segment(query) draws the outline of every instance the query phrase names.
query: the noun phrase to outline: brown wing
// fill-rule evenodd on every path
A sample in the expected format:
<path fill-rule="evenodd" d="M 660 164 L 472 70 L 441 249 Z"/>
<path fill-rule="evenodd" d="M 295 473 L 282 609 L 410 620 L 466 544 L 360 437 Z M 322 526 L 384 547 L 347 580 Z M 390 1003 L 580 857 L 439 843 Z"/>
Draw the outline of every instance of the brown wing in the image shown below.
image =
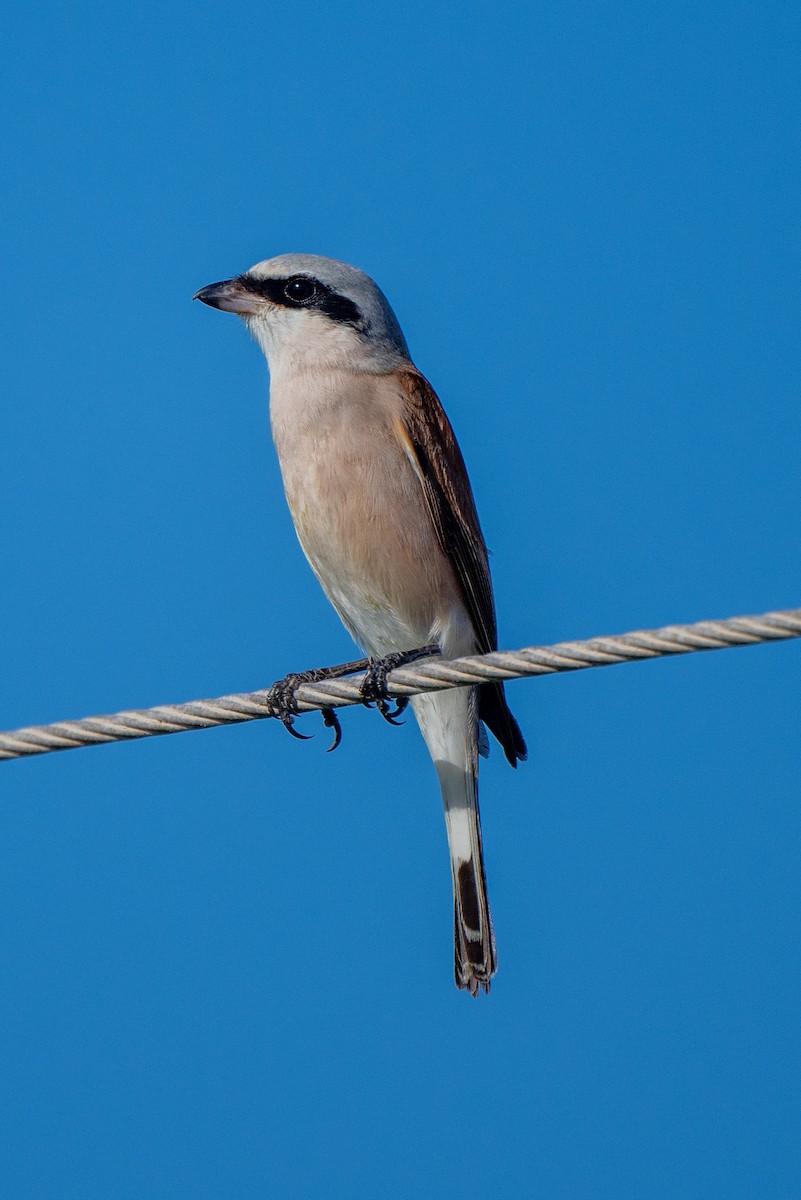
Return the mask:
<path fill-rule="evenodd" d="M 476 633 L 479 652 L 484 653 L 497 649 L 497 629 L 491 580 L 486 549 L 465 464 L 449 421 L 434 390 L 417 370 L 407 370 L 399 375 L 405 398 L 403 417 L 405 435 L 418 467 L 418 473 L 440 544 L 452 563 L 464 602 Z M 526 747 L 518 726 L 507 705 L 502 684 L 481 685 L 479 696 L 479 715 L 500 742 L 511 765 L 526 757 Z"/>
<path fill-rule="evenodd" d="M 477 635 L 479 652 L 484 653 L 497 649 L 497 633 L 492 588 L 485 546 L 465 465 L 449 421 L 436 394 L 424 377 L 415 371 L 406 371 L 400 377 L 406 399 L 403 416 L 406 433 L 419 466 L 418 472 L 441 546 L 453 565 L 464 601 Z"/>

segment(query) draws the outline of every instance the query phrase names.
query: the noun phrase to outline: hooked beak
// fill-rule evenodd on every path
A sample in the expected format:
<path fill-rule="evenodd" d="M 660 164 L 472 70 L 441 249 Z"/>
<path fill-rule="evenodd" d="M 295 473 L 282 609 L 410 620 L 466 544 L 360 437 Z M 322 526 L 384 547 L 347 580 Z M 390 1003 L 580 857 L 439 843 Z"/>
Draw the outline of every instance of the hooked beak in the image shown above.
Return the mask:
<path fill-rule="evenodd" d="M 221 310 L 238 314 L 252 314 L 259 311 L 264 303 L 259 296 L 250 291 L 237 279 L 231 279 L 206 286 L 198 291 L 193 298 L 199 300 L 205 304 Z"/>

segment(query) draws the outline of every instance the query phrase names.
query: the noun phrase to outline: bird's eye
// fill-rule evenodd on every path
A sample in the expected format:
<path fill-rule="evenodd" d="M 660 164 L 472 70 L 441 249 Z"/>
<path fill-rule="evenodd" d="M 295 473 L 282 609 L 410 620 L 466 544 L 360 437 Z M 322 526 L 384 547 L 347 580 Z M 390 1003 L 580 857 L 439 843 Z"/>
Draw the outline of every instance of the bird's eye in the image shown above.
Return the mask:
<path fill-rule="evenodd" d="M 302 304 L 307 302 L 315 296 L 317 289 L 314 281 L 304 277 L 295 277 L 288 280 L 284 286 L 284 296 L 291 302 L 297 304 Z"/>

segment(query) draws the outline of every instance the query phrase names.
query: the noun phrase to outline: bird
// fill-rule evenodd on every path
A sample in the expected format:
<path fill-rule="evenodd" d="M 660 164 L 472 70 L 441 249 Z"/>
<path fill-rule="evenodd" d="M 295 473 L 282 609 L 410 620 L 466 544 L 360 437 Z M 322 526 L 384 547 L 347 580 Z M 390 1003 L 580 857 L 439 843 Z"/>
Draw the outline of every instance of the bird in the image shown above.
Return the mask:
<path fill-rule="evenodd" d="M 369 275 L 350 264 L 318 255 L 294 253 L 263 260 L 235 277 L 199 289 L 195 298 L 214 308 L 239 315 L 266 357 L 270 381 L 270 422 L 287 501 L 303 553 L 346 629 L 377 671 L 370 697 L 380 699 L 387 668 L 429 652 L 451 658 L 497 650 L 496 617 L 487 551 L 464 461 L 451 425 L 432 386 L 413 363 L 402 329 L 385 295 Z M 489 753 L 485 727 L 496 737 L 512 767 L 527 757 L 525 741 L 508 705 L 502 682 L 413 696 L 410 704 L 439 777 L 450 857 L 454 902 L 454 974 L 457 987 L 475 996 L 488 991 L 497 967 L 497 954 L 486 884 L 478 795 L 478 756 Z M 301 675 L 288 676 L 290 694 Z M 324 668 L 305 677 L 324 677 Z"/>

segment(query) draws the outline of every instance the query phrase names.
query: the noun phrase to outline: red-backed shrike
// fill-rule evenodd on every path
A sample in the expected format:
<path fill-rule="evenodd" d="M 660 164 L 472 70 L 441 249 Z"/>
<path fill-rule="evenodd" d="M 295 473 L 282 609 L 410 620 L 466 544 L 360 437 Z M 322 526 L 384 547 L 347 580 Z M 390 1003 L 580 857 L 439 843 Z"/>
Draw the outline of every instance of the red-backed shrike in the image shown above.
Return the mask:
<path fill-rule="evenodd" d="M 436 644 L 447 659 L 497 649 L 496 622 L 488 559 L 464 462 L 449 422 L 433 389 L 412 363 L 403 333 L 384 294 L 365 273 L 345 263 L 312 255 L 290 254 L 263 261 L 238 277 L 203 288 L 196 297 L 211 306 L 240 315 L 267 357 L 270 374 L 270 415 L 286 496 L 301 546 L 322 587 L 355 641 L 374 659 Z M 512 766 L 527 756 L 525 744 L 500 682 L 416 696 L 410 702 L 439 776 L 445 812 L 455 902 L 455 975 L 457 986 L 476 996 L 481 986 L 487 991 L 496 968 L 496 951 L 486 890 L 477 789 L 478 753 L 487 749 L 481 722 L 496 736 Z"/>

